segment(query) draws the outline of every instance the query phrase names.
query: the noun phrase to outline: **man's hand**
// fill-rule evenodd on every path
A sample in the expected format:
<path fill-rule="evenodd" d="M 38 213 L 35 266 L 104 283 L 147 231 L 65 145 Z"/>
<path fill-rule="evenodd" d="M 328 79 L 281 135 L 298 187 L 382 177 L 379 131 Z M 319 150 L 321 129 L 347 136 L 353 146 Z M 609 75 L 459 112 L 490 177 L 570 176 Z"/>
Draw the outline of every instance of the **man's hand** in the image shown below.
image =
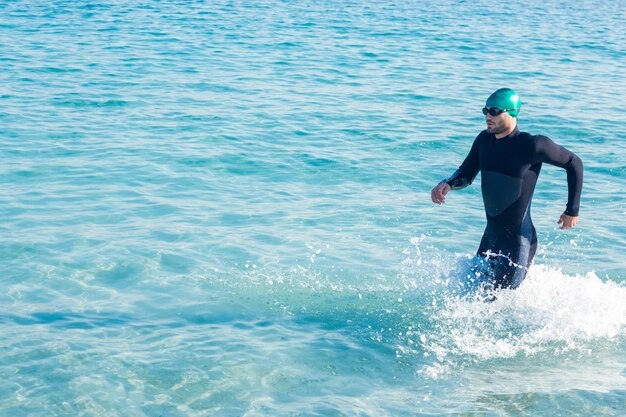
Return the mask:
<path fill-rule="evenodd" d="M 431 198 L 434 204 L 440 204 L 445 203 L 445 198 L 446 194 L 451 190 L 451 186 L 444 182 L 441 182 L 431 190 Z"/>
<path fill-rule="evenodd" d="M 578 216 L 569 216 L 564 213 L 561 215 L 557 224 L 561 224 L 560 229 L 565 230 L 565 229 L 569 229 L 577 225 L 578 221 Z"/>

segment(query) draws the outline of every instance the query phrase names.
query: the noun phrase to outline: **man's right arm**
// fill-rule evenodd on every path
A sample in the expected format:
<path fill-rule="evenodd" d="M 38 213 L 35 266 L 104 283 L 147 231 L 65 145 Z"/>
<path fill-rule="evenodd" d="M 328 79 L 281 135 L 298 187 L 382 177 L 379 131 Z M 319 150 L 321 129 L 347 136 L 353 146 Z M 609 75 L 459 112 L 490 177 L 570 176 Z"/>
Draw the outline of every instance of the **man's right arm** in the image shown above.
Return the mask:
<path fill-rule="evenodd" d="M 478 144 L 480 135 L 475 140 L 469 153 L 459 168 L 448 178 L 440 182 L 431 192 L 431 199 L 434 203 L 439 204 L 445 203 L 445 195 L 451 190 L 458 190 L 466 187 L 472 183 L 479 171 L 479 155 Z"/>
<path fill-rule="evenodd" d="M 475 140 L 469 153 L 459 168 L 448 178 L 442 181 L 448 184 L 452 190 L 457 190 L 465 188 L 471 184 L 479 172 L 479 136 Z"/>

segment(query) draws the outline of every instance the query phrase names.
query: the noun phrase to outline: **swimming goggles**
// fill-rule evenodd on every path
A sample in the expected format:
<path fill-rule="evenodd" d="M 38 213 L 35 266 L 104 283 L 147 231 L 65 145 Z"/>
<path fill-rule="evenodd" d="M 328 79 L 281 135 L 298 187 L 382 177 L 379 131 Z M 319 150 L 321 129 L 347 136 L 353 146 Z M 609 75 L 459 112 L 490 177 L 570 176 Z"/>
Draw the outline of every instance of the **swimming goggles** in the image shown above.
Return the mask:
<path fill-rule="evenodd" d="M 497 116 L 503 113 L 503 112 L 515 110 L 520 110 L 517 108 L 506 109 L 490 108 L 484 107 L 481 112 L 485 115 L 489 114 L 489 115 L 493 116 Z"/>

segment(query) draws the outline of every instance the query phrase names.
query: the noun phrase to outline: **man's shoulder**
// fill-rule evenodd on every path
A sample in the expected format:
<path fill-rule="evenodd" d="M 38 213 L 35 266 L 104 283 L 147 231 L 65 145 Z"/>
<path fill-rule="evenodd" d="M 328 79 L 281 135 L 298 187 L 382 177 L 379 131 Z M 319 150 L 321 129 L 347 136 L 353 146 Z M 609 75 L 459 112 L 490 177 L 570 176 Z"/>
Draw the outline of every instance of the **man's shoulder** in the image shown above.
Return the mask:
<path fill-rule="evenodd" d="M 549 140 L 547 136 L 539 134 L 534 134 L 527 132 L 520 132 L 518 136 L 518 139 L 522 141 L 529 146 L 535 147 L 536 146 L 538 142 Z"/>
<path fill-rule="evenodd" d="M 520 131 L 519 136 L 524 139 L 529 140 L 535 141 L 539 139 L 550 139 L 546 136 L 541 134 L 535 134 L 528 132 L 524 132 Z"/>
<path fill-rule="evenodd" d="M 533 154 L 545 152 L 545 150 L 555 145 L 554 143 L 548 136 L 540 134 L 533 134 L 526 132 L 520 132 L 520 138 L 523 143 L 523 147 L 528 150 Z"/>

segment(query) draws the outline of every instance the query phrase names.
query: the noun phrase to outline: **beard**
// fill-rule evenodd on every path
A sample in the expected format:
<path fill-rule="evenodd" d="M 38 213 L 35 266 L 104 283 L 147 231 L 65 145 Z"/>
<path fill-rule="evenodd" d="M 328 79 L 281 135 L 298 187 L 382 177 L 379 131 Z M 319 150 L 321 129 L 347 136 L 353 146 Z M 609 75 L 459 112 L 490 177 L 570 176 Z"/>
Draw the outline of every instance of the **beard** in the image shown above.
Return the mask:
<path fill-rule="evenodd" d="M 496 134 L 496 135 L 504 132 L 507 131 L 507 127 L 503 124 L 498 124 L 496 123 L 491 126 L 487 126 L 487 132 L 491 134 Z"/>

